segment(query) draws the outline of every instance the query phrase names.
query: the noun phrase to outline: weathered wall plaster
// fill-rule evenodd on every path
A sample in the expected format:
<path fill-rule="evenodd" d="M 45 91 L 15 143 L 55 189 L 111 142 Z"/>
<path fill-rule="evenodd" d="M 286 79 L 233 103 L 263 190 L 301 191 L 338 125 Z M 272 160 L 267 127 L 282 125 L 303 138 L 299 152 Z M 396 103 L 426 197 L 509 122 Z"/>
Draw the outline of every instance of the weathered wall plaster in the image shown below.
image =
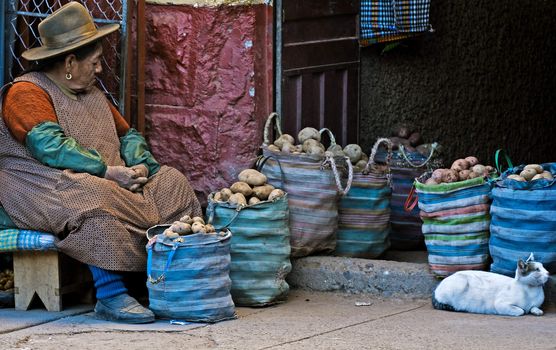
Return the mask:
<path fill-rule="evenodd" d="M 378 136 L 387 135 L 394 124 L 406 121 L 416 124 L 428 140 L 437 140 L 445 146 L 446 159 L 475 154 L 487 162 L 492 162 L 495 150 L 500 147 L 507 149 L 515 163 L 556 161 L 556 147 L 554 143 L 556 132 L 556 100 L 553 95 L 556 88 L 556 49 L 555 30 L 556 6 L 550 1 L 524 1 L 516 2 L 500 0 L 488 1 L 473 0 L 465 1 L 436 0 L 431 2 L 431 22 L 436 32 L 381 55 L 382 46 L 367 48 L 362 50 L 361 97 L 361 143 L 368 149 Z"/>
<path fill-rule="evenodd" d="M 146 99 L 147 137 L 154 154 L 161 163 L 174 166 L 188 176 L 200 200 L 204 203 L 209 192 L 231 185 L 241 170 L 252 165 L 262 140 L 262 128 L 271 108 L 272 98 L 272 8 L 266 5 L 205 7 L 148 5 L 146 13 L 147 20 Z"/>

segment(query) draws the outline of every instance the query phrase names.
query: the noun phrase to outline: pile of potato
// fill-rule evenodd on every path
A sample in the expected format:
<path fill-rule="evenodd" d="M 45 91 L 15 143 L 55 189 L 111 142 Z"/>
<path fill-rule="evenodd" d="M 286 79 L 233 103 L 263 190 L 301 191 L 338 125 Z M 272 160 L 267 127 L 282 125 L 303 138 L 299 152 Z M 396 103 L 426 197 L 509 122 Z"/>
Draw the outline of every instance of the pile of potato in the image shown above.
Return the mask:
<path fill-rule="evenodd" d="M 3 291 L 11 290 L 14 286 L 14 272 L 11 270 L 7 269 L 1 272 L 0 273 L 0 290 Z"/>
<path fill-rule="evenodd" d="M 294 137 L 288 134 L 282 134 L 279 138 L 275 140 L 273 144 L 268 146 L 269 151 L 278 152 L 289 153 L 298 155 L 303 154 L 322 156 L 324 156 L 325 148 L 321 142 L 321 135 L 317 129 L 309 127 L 307 127 L 298 132 L 298 142 L 296 145 Z"/>
<path fill-rule="evenodd" d="M 527 164 L 524 168 L 519 174 L 512 174 L 507 177 L 509 179 L 525 182 L 526 181 L 533 181 L 541 179 L 553 180 L 553 176 L 551 172 L 544 170 L 542 166 L 538 164 Z"/>
<path fill-rule="evenodd" d="M 213 225 L 205 223 L 204 219 L 201 217 L 195 217 L 191 218 L 188 214 L 177 221 L 173 222 L 171 226 L 168 229 L 164 230 L 163 235 L 171 239 L 177 239 L 178 237 L 196 233 L 211 234 L 216 234 L 216 231 Z"/>
<path fill-rule="evenodd" d="M 430 185 L 444 183 L 451 183 L 481 177 L 488 176 L 496 172 L 493 166 L 487 165 L 487 166 L 480 164 L 478 159 L 473 156 L 468 156 L 468 157 L 456 160 L 449 169 L 435 169 L 430 178 L 426 180 L 425 184 Z"/>
<path fill-rule="evenodd" d="M 424 143 L 420 132 L 415 130 L 413 126 L 407 125 L 400 125 L 394 129 L 390 138 L 392 142 L 393 148 L 394 151 L 398 150 L 400 145 L 403 145 L 405 150 L 409 152 L 418 152 L 425 156 L 429 156 L 432 147 L 430 143 Z"/>
<path fill-rule="evenodd" d="M 244 206 L 256 204 L 263 201 L 272 201 L 285 195 L 283 190 L 274 188 L 273 186 L 267 183 L 267 177 L 263 174 L 253 169 L 244 169 L 238 176 L 238 181 L 234 183 L 228 188 L 224 188 L 213 194 L 213 200 L 219 202 L 227 202 L 239 206 Z"/>

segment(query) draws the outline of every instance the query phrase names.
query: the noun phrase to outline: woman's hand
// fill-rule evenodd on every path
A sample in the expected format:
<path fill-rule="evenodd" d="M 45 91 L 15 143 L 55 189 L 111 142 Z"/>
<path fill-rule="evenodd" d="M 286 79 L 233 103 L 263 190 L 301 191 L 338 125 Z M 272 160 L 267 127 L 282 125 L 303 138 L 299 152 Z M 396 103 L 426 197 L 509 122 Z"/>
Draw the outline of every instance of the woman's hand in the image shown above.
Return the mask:
<path fill-rule="evenodd" d="M 123 166 L 108 166 L 105 175 L 105 179 L 110 180 L 116 182 L 119 186 L 127 189 L 133 192 L 136 192 L 140 190 L 144 184 L 148 183 L 148 178 L 145 176 L 140 176 L 144 174 L 139 167 L 138 171 L 137 169 L 130 168 Z"/>

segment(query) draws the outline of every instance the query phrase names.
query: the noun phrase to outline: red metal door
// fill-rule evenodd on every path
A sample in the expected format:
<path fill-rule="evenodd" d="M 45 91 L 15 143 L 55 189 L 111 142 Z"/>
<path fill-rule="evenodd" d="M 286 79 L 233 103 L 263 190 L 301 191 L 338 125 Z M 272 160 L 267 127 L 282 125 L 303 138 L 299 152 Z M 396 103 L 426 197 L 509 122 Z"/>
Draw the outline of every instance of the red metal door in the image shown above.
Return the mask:
<path fill-rule="evenodd" d="M 282 0 L 277 9 L 277 26 L 280 34 L 277 39 L 278 43 L 277 79 L 280 83 L 280 91 L 276 101 L 278 110 L 282 117 L 284 132 L 296 135 L 299 130 L 307 126 L 318 128 L 326 127 L 332 130 L 339 144 L 356 143 L 358 140 L 359 106 L 359 46 L 357 41 L 359 0 Z"/>

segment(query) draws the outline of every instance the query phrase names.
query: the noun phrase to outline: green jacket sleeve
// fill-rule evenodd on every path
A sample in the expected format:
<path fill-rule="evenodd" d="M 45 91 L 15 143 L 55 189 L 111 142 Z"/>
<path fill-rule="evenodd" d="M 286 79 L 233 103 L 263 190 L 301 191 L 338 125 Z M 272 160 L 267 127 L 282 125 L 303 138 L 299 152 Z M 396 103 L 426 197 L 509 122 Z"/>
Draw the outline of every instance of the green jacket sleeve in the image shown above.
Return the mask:
<path fill-rule="evenodd" d="M 158 172 L 161 166 L 159 164 L 155 159 L 150 150 L 145 139 L 137 130 L 130 128 L 126 134 L 120 138 L 121 145 L 120 150 L 121 156 L 127 166 L 129 167 L 140 164 L 144 164 L 149 169 L 149 176 L 151 176 Z"/>
<path fill-rule="evenodd" d="M 59 124 L 51 122 L 45 122 L 37 125 L 27 133 L 26 140 L 26 147 L 34 157 L 42 163 L 51 167 L 62 169 L 70 169 L 79 172 L 84 172 L 101 177 L 104 177 L 107 167 L 100 155 L 95 149 L 87 149 L 78 144 L 74 138 L 65 136 L 64 132 Z"/>

